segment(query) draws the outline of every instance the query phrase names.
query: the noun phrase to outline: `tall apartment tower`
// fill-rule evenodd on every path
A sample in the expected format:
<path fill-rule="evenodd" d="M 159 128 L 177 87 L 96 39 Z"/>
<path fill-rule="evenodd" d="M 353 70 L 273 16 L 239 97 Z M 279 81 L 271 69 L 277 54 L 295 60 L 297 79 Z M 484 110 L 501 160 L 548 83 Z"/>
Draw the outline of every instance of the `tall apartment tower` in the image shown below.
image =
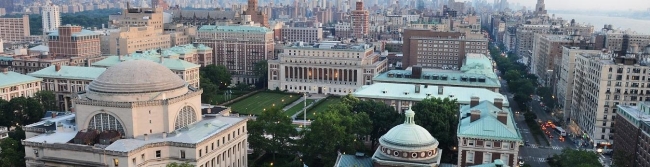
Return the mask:
<path fill-rule="evenodd" d="M 352 11 L 351 18 L 352 32 L 352 36 L 356 38 L 362 38 L 368 35 L 369 33 L 369 13 L 368 11 L 363 9 L 363 2 L 361 1 L 357 1 L 356 4 L 356 10 Z"/>
<path fill-rule="evenodd" d="M 248 0 L 248 4 L 246 12 L 244 12 L 245 15 L 249 15 L 251 16 L 251 20 L 256 23 L 260 23 L 260 25 L 267 27 L 269 26 L 268 20 L 268 16 L 264 13 L 260 11 L 257 11 L 258 3 L 258 1 L 256 0 Z"/>
<path fill-rule="evenodd" d="M 168 3 L 167 3 L 163 0 L 152 0 L 151 3 L 153 5 L 150 5 L 154 8 L 160 7 L 161 8 L 164 10 L 169 9 L 169 7 Z"/>
<path fill-rule="evenodd" d="M 41 14 L 42 16 L 42 25 L 44 34 L 51 31 L 55 30 L 61 25 L 60 12 L 60 7 L 56 5 L 50 3 L 50 4 L 44 6 L 43 5 Z"/>
<path fill-rule="evenodd" d="M 536 8 L 535 9 L 535 13 L 538 15 L 547 14 L 547 10 L 545 9 L 545 5 L 544 0 L 537 0 Z"/>

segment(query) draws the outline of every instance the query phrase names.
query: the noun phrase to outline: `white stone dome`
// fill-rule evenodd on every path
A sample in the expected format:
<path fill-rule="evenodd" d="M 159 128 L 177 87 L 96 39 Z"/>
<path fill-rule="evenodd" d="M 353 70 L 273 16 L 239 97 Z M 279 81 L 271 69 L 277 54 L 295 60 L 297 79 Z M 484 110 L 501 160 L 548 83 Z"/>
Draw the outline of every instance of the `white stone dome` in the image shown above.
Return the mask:
<path fill-rule="evenodd" d="M 404 123 L 394 127 L 391 129 L 384 135 L 380 139 L 380 143 L 386 147 L 390 147 L 409 148 L 419 149 L 423 147 L 438 147 L 438 141 L 424 128 L 414 123 L 414 117 L 415 113 L 410 109 L 405 113 L 406 119 Z"/>
<path fill-rule="evenodd" d="M 143 93 L 162 92 L 186 87 L 186 82 L 166 67 L 152 61 L 144 60 L 134 60 L 123 62 L 109 68 L 96 79 L 90 83 L 88 87 L 89 91 L 103 93 Z"/>

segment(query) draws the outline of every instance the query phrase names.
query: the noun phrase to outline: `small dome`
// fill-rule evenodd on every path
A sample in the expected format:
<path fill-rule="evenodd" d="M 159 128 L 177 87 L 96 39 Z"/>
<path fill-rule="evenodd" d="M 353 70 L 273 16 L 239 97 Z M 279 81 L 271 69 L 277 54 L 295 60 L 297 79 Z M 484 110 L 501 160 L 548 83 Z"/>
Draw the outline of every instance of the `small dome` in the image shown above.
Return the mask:
<path fill-rule="evenodd" d="M 438 141 L 424 128 L 414 123 L 415 112 L 410 109 L 405 112 L 406 119 L 404 123 L 394 127 L 381 137 L 380 140 L 389 144 L 402 147 L 425 147 L 435 145 L 437 148 Z"/>
<path fill-rule="evenodd" d="M 186 82 L 166 67 L 155 62 L 147 60 L 134 60 L 123 62 L 109 68 L 96 79 L 89 84 L 89 91 L 104 93 L 142 93 L 161 92 L 181 88 L 186 86 Z"/>

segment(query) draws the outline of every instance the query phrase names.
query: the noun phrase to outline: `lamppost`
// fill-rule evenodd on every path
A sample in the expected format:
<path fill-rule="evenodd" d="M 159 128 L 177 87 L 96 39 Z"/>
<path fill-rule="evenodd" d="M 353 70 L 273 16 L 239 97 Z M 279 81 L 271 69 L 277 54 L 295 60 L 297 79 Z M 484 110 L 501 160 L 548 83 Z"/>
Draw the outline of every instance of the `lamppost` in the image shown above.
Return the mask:
<path fill-rule="evenodd" d="M 303 115 L 304 113 L 304 121 L 303 125 L 306 126 L 307 122 L 306 115 L 307 115 L 306 104 L 307 100 L 308 92 L 303 92 L 304 100 Z"/>

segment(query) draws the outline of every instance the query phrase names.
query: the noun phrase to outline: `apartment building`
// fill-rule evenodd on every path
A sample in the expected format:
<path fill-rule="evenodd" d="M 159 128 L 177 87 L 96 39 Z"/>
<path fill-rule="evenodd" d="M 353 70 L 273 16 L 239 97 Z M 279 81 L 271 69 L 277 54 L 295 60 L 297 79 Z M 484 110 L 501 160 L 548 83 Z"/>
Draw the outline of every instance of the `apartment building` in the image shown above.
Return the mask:
<path fill-rule="evenodd" d="M 403 67 L 408 67 L 416 65 L 419 65 L 425 68 L 453 69 L 457 70 L 461 68 L 466 55 L 467 53 L 487 54 L 488 50 L 488 42 L 486 38 L 466 38 L 465 34 L 460 32 L 439 32 L 430 30 L 410 29 L 405 29 L 403 37 L 403 51 L 404 55 L 403 62 Z"/>
<path fill-rule="evenodd" d="M 143 51 L 155 49 L 165 49 L 171 47 L 171 36 L 168 34 L 164 34 L 162 30 L 157 30 L 155 26 L 135 26 L 131 27 L 120 27 L 119 31 L 110 33 L 111 34 L 102 37 L 102 42 L 106 47 L 102 48 L 102 54 L 120 55 L 124 55 L 134 53 L 137 51 Z"/>
<path fill-rule="evenodd" d="M 542 85 L 551 86 L 552 83 L 555 83 L 556 78 L 553 76 L 554 72 L 557 72 L 556 65 L 561 58 L 562 54 L 562 46 L 572 46 L 579 47 L 584 49 L 593 48 L 593 43 L 587 39 L 583 39 L 579 36 L 557 35 L 539 34 L 535 34 L 534 41 L 533 53 L 530 68 L 533 73 L 539 77 L 538 82 L 542 84 Z"/>
<path fill-rule="evenodd" d="M 61 26 L 61 18 L 60 16 L 61 10 L 59 6 L 50 3 L 43 6 L 41 10 L 42 22 L 42 27 L 44 34 L 48 32 L 56 30 L 57 28 Z"/>
<path fill-rule="evenodd" d="M 650 35 L 646 34 L 640 34 L 632 32 L 622 31 L 616 31 L 612 30 L 612 31 L 605 32 L 605 48 L 606 48 L 612 51 L 618 51 L 622 50 L 624 41 L 627 41 L 627 48 L 624 49 L 632 52 L 639 51 L 639 48 L 643 48 L 650 45 Z"/>
<path fill-rule="evenodd" d="M 258 81 L 258 77 L 254 76 L 254 64 L 262 60 L 277 59 L 274 56 L 274 48 L 273 31 L 265 27 L 246 25 L 228 25 L 222 26 L 206 25 L 199 28 L 196 42 L 207 46 L 213 48 L 214 58 L 214 64 L 219 65 L 223 65 L 232 73 L 233 83 L 243 83 L 252 84 Z"/>
<path fill-rule="evenodd" d="M 174 57 L 178 56 L 180 60 L 184 60 L 191 63 L 200 65 L 203 67 L 213 64 L 214 56 L 212 48 L 206 46 L 202 44 L 189 44 L 185 45 L 182 45 L 163 50 L 162 51 L 161 55 L 167 58 Z"/>
<path fill-rule="evenodd" d="M 81 57 L 94 57 L 101 56 L 100 41 L 100 34 L 92 31 L 83 29 L 79 26 L 66 25 L 58 28 L 58 31 L 47 34 L 48 38 L 49 54 L 50 57 L 60 58 Z"/>
<path fill-rule="evenodd" d="M 323 38 L 323 31 L 321 27 L 292 27 L 284 25 L 280 30 L 280 34 L 281 34 L 278 39 L 283 41 L 292 42 L 296 42 L 300 41 L 305 42 L 317 42 L 322 40 Z"/>
<path fill-rule="evenodd" d="M 646 83 L 650 68 L 643 62 L 636 58 L 626 56 L 624 57 L 615 57 L 610 54 L 600 54 L 596 55 L 588 54 L 577 54 L 575 62 L 575 73 L 571 109 L 568 114 L 571 121 L 567 131 L 585 135 L 593 145 L 607 145 L 612 144 L 613 135 L 612 126 L 617 110 L 616 106 L 621 105 L 626 105 L 635 106 L 639 103 L 646 100 L 650 100 L 650 89 Z"/>
<path fill-rule="evenodd" d="M 340 22 L 334 25 L 334 27 L 335 33 L 334 31 L 334 36 L 343 38 L 347 38 L 351 36 L 352 36 L 352 24 L 348 22 Z"/>
<path fill-rule="evenodd" d="M 40 78 L 42 79 L 41 88 L 42 90 L 46 90 L 54 92 L 58 107 L 59 107 L 59 111 L 70 111 L 72 98 L 73 100 L 77 93 L 86 91 L 86 86 L 102 74 L 106 70 L 105 68 L 73 66 L 64 66 L 57 64 L 32 73 L 27 74 L 30 76 Z"/>
<path fill-rule="evenodd" d="M 520 145 L 523 144 L 522 136 L 518 130 L 513 114 L 509 107 L 503 107 L 503 99 L 495 99 L 491 102 L 486 100 L 482 100 L 477 96 L 472 96 L 469 105 L 461 105 L 460 110 L 460 119 L 457 131 L 458 145 L 458 166 L 462 167 L 466 167 L 483 164 L 488 164 L 493 162 L 498 159 L 502 160 L 504 166 L 518 166 L 518 159 Z"/>
<path fill-rule="evenodd" d="M 593 26 L 576 24 L 574 20 L 572 24 L 565 24 L 561 23 L 557 25 L 543 24 L 537 24 L 539 25 L 531 24 L 526 24 L 518 26 L 515 31 L 516 40 L 515 43 L 515 50 L 518 55 L 525 55 L 527 51 L 532 51 L 535 44 L 535 34 L 542 34 L 565 35 L 577 35 L 585 37 L 592 37 L 594 30 Z M 563 22 L 563 20 L 556 20 L 559 22 Z"/>
<path fill-rule="evenodd" d="M 153 26 L 154 31 L 158 31 L 162 32 L 164 28 L 163 17 L 163 10 L 161 7 L 151 8 L 134 8 L 128 7 L 118 14 L 109 15 L 109 21 L 110 27 L 114 28 L 118 27 L 143 26 Z"/>
<path fill-rule="evenodd" d="M 269 60 L 269 71 L 268 86 L 271 91 L 277 89 L 292 92 L 307 92 L 317 94 L 326 94 L 345 95 L 354 92 L 362 86 L 372 84 L 372 79 L 380 73 L 387 69 L 387 60 L 380 60 L 378 54 L 374 53 L 372 47 L 365 45 L 343 44 L 339 42 L 323 42 L 312 45 L 305 45 L 302 43 L 297 43 L 284 47 L 284 53 L 280 54 L 279 58 L 275 60 Z"/>
<path fill-rule="evenodd" d="M 365 10 L 363 6 L 363 2 L 361 1 L 357 1 L 356 4 L 356 10 L 351 11 L 350 19 L 351 23 L 352 33 L 352 37 L 356 38 L 360 38 L 360 39 L 365 37 L 368 36 L 369 32 L 369 11 Z"/>
<path fill-rule="evenodd" d="M 51 57 L 47 55 L 21 55 L 12 57 L 11 61 L 6 61 L 10 64 L 10 68 L 14 71 L 22 74 L 26 74 L 38 71 L 44 68 L 52 66 L 57 64 L 61 65 L 70 66 L 89 66 L 95 62 L 102 60 L 104 57 L 100 56 L 86 57 L 81 57 L 61 58 Z"/>
<path fill-rule="evenodd" d="M 616 123 L 616 132 L 614 135 L 615 145 L 612 145 L 613 153 L 617 156 L 624 157 L 624 159 L 619 159 L 616 164 L 623 164 L 620 166 L 650 166 L 650 151 L 648 151 L 650 147 L 650 102 L 645 101 L 636 106 L 629 106 L 621 105 L 617 106 L 618 112 L 615 119 Z"/>
<path fill-rule="evenodd" d="M 562 56 L 558 65 L 560 70 L 556 73 L 558 78 L 555 87 L 555 95 L 558 101 L 558 108 L 562 108 L 562 111 L 569 111 L 572 106 L 571 102 L 573 98 L 573 91 L 575 71 L 575 62 L 577 54 L 587 54 L 598 55 L 604 52 L 597 50 L 583 50 L 578 47 L 562 46 Z M 567 118 L 570 116 L 566 115 L 563 118 Z M 568 115 L 568 112 L 563 113 Z"/>
<path fill-rule="evenodd" d="M 30 37 L 30 31 L 29 16 L 27 15 L 23 15 L 22 17 L 18 18 L 0 18 L 0 39 L 3 39 L 5 43 L 6 42 L 24 42 L 29 35 Z"/>
<path fill-rule="evenodd" d="M 41 90 L 41 83 L 42 79 L 10 71 L 5 66 L 0 69 L 0 99 L 7 101 L 9 101 L 14 98 L 19 97 L 33 97 L 35 93 Z"/>

